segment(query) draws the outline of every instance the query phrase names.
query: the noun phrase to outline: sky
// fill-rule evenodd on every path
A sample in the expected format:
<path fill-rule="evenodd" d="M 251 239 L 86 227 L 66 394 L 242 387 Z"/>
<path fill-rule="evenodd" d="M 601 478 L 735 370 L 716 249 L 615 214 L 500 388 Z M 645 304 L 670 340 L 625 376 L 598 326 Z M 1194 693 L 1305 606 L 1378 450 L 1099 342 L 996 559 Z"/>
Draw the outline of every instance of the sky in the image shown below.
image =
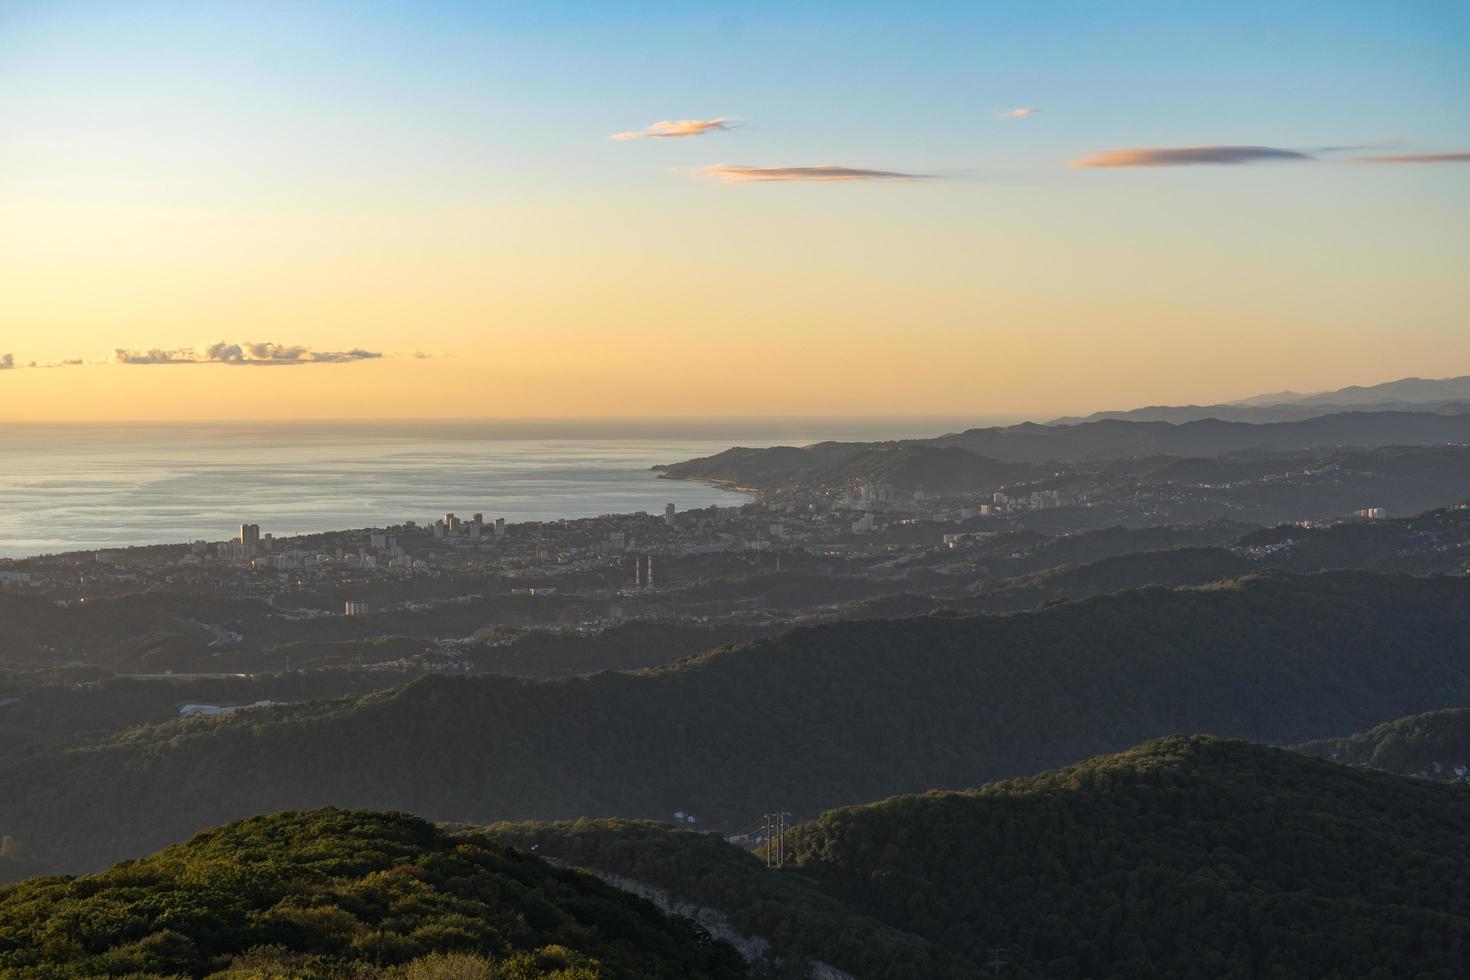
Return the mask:
<path fill-rule="evenodd" d="M 1053 415 L 1470 373 L 1470 3 L 1005 3 L 171 3 L 0 2 L 0 420 L 872 415 Z"/>

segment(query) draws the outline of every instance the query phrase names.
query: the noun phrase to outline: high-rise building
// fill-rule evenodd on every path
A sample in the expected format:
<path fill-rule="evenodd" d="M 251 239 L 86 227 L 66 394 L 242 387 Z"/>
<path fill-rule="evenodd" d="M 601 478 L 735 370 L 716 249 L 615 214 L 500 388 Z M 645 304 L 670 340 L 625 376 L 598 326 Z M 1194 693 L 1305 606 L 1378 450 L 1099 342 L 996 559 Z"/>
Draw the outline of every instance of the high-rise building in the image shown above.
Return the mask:
<path fill-rule="evenodd" d="M 495 519 L 495 536 L 498 538 L 504 536 L 506 531 L 506 523 L 505 518 L 501 517 Z"/>
<path fill-rule="evenodd" d="M 674 502 L 669 502 L 665 504 L 664 513 L 664 520 L 667 526 L 673 526 L 675 523 L 676 508 Z"/>
<path fill-rule="evenodd" d="M 260 542 L 260 528 L 259 524 L 243 523 L 240 526 L 240 533 L 238 543 L 245 556 L 250 556 L 258 549 Z"/>
<path fill-rule="evenodd" d="M 654 582 L 653 575 L 653 555 L 642 554 L 634 556 L 634 565 L 635 585 L 639 588 L 651 588 Z"/>

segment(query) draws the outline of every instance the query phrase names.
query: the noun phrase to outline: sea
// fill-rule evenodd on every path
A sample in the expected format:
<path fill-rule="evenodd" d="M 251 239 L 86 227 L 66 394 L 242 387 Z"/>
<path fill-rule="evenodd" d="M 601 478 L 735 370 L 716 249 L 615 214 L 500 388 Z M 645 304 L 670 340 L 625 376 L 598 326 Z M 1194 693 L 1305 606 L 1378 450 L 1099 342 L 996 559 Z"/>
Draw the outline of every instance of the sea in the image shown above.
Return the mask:
<path fill-rule="evenodd" d="M 447 512 L 522 522 L 646 511 L 660 514 L 667 502 L 681 509 L 744 502 L 745 494 L 694 482 L 660 479 L 651 466 L 716 453 L 732 446 L 804 445 L 828 439 L 867 440 L 927 436 L 1009 419 L 886 418 L 658 420 L 118 423 L 114 424 L 0 423 L 0 558 L 234 537 L 246 521 L 275 536 L 431 521 Z"/>

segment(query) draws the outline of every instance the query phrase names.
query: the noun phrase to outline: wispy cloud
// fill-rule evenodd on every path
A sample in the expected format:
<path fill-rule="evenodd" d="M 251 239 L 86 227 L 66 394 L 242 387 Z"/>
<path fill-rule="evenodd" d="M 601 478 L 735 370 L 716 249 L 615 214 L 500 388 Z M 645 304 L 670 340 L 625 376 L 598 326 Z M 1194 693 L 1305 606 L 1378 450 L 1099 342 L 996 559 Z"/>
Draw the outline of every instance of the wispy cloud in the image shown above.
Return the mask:
<path fill-rule="evenodd" d="M 713 179 L 721 183 L 732 184 L 787 181 L 800 182 L 845 182 L 875 180 L 880 181 L 903 181 L 932 179 L 934 175 L 849 167 L 836 165 L 758 167 L 730 164 L 714 164 L 680 172 Z"/>
<path fill-rule="evenodd" d="M 1461 163 L 1470 162 L 1470 152 L 1446 152 L 1444 153 L 1409 154 L 1365 156 L 1352 158 L 1352 162 L 1388 164 L 1422 164 L 1445 163 Z"/>
<path fill-rule="evenodd" d="M 381 358 L 382 353 L 359 349 L 344 351 L 318 351 L 302 346 L 290 346 L 271 343 L 256 343 L 234 344 L 219 342 L 199 348 L 190 347 L 169 349 L 155 348 L 144 350 L 116 349 L 112 360 L 117 363 L 135 365 L 186 364 L 215 364 L 269 366 L 321 363 L 341 363 Z"/>
<path fill-rule="evenodd" d="M 1295 150 L 1263 146 L 1204 145 L 1180 147 L 1143 147 L 1114 149 L 1099 152 L 1072 162 L 1069 166 L 1076 168 L 1112 168 L 1202 165 L 1235 165 L 1273 161 L 1301 161 L 1315 159 L 1308 154 Z"/>
<path fill-rule="evenodd" d="M 0 370 L 45 369 L 83 365 L 84 361 L 79 358 L 70 358 L 44 363 L 33 361 L 22 363 L 17 363 L 12 353 L 0 354 Z"/>
<path fill-rule="evenodd" d="M 1030 107 L 1019 107 L 1005 110 L 995 110 L 996 117 L 1008 119 L 1018 119 L 1027 118 L 1040 112 L 1040 108 Z"/>
<path fill-rule="evenodd" d="M 628 131 L 610 135 L 609 139 L 616 141 L 625 141 L 644 138 L 671 139 L 695 137 L 714 132 L 728 131 L 739 126 L 737 122 L 725 117 L 704 120 L 662 120 L 654 123 L 642 130 Z"/>
<path fill-rule="evenodd" d="M 1328 154 L 1374 150 L 1381 150 L 1403 145 L 1403 139 L 1389 139 L 1357 144 L 1336 145 L 1317 147 L 1310 151 L 1314 153 Z"/>

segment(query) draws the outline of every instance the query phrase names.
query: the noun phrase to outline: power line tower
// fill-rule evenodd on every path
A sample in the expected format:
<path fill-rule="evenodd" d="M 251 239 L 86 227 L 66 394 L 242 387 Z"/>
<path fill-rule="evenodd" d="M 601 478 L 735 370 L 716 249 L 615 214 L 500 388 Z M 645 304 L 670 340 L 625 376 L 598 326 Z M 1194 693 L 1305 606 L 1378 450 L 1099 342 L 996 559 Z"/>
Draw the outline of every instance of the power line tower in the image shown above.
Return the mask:
<path fill-rule="evenodd" d="M 766 866 L 772 868 L 783 868 L 785 860 L 784 837 L 789 828 L 790 812 L 780 811 L 766 814 L 763 816 Z"/>

